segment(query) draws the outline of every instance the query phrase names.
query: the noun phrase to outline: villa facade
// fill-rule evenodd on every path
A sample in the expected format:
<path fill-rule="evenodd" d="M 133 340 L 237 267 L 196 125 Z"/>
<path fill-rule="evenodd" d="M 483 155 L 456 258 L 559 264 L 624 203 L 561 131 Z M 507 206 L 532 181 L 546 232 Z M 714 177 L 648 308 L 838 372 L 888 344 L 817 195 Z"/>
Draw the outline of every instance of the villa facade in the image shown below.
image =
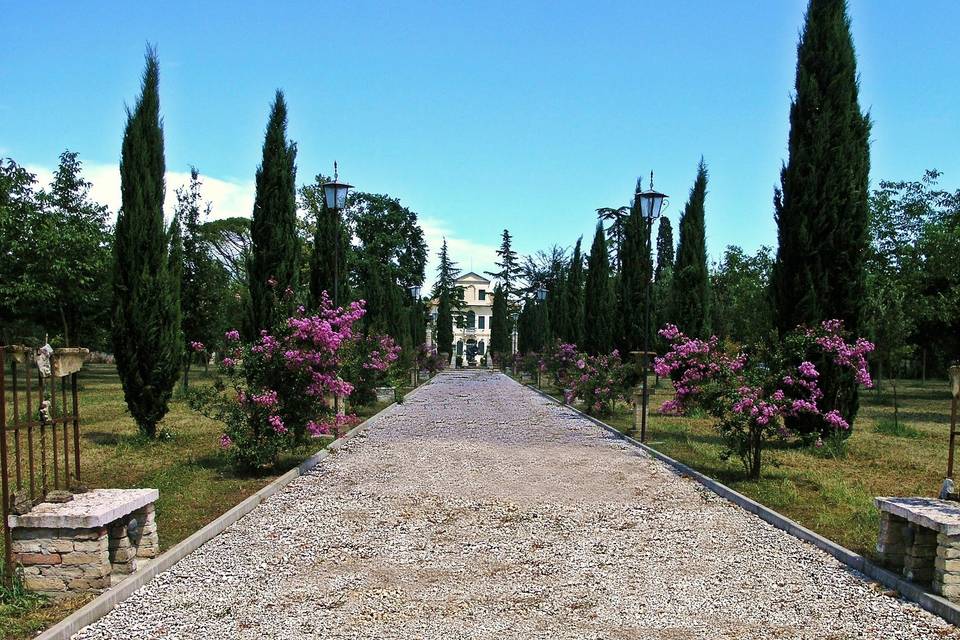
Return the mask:
<path fill-rule="evenodd" d="M 486 355 L 490 344 L 490 328 L 493 311 L 493 287 L 490 280 L 473 272 L 469 272 L 456 279 L 455 285 L 463 291 L 464 306 L 460 311 L 463 317 L 463 323 L 454 322 L 453 331 L 454 356 L 463 356 L 467 362 L 472 356 L 477 359 Z M 439 302 L 435 299 L 430 301 L 431 335 L 435 330 L 435 321 Z"/>

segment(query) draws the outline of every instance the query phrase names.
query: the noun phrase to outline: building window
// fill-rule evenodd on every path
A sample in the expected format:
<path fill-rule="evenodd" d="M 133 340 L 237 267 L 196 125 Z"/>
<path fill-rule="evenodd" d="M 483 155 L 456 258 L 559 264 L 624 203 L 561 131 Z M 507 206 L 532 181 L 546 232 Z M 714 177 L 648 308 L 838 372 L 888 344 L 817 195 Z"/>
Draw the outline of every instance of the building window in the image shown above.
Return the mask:
<path fill-rule="evenodd" d="M 456 348 L 456 354 L 459 355 L 463 356 L 463 350 L 464 346 L 463 341 L 457 341 Z"/>
<path fill-rule="evenodd" d="M 476 314 L 472 311 L 468 311 L 466 315 L 466 327 L 469 329 L 474 329 L 476 326 Z"/>
<path fill-rule="evenodd" d="M 485 323 L 486 317 L 481 315 L 482 316 L 478 316 L 478 328 L 482 330 L 485 329 Z"/>
<path fill-rule="evenodd" d="M 479 341 L 478 346 L 478 354 L 480 355 L 484 355 L 485 351 L 485 346 L 484 341 Z"/>
<path fill-rule="evenodd" d="M 481 301 L 486 299 L 486 290 L 484 289 L 479 289 L 479 300 L 481 300 Z"/>

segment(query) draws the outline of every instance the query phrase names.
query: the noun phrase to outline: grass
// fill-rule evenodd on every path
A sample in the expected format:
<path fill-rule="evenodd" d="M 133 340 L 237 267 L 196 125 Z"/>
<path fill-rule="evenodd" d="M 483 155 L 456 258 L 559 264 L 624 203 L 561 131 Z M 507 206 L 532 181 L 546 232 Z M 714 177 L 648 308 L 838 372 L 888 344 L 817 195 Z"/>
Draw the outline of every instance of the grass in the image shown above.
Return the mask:
<path fill-rule="evenodd" d="M 764 453 L 764 464 L 760 481 L 748 480 L 737 458 L 724 461 L 720 455 L 724 448 L 710 418 L 667 417 L 651 413 L 648 425 L 648 445 L 698 470 L 852 550 L 873 558 L 880 517 L 872 498 L 889 495 L 936 496 L 946 472 L 950 398 L 947 382 L 902 380 L 898 384 L 900 426 L 893 427 L 893 401 L 870 390 L 862 392 L 860 412 L 851 435 L 840 450 L 829 447 L 817 449 L 770 442 Z M 632 408 L 621 405 L 606 422 L 622 431 L 632 431 Z M 664 382 L 651 400 L 654 408 L 671 396 Z M 558 398 L 556 389 L 543 389 Z"/>
<path fill-rule="evenodd" d="M 324 446 L 325 442 L 313 442 L 283 457 L 269 475 L 245 476 L 236 474 L 220 451 L 217 441 L 223 426 L 192 411 L 176 392 L 170 410 L 160 426 L 170 437 L 152 441 L 140 436 L 126 408 L 119 379 L 113 365 L 85 365 L 80 375 L 81 451 L 81 472 L 83 484 L 89 487 L 132 488 L 147 487 L 159 489 L 160 496 L 156 506 L 161 549 L 166 549 L 184 539 Z M 61 619 L 92 598 L 88 597 L 48 601 L 21 592 L 0 593 L 0 637 L 7 639 L 27 638 Z M 357 409 L 360 418 L 369 417 L 384 407 L 387 403 Z M 212 376 L 193 371 L 190 385 L 208 384 Z"/>

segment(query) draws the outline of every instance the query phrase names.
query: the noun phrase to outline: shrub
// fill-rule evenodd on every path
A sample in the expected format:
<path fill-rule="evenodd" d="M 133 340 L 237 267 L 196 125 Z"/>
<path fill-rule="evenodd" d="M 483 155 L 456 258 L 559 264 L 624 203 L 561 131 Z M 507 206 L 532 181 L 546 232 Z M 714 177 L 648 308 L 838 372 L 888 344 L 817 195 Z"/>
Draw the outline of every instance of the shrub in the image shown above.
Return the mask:
<path fill-rule="evenodd" d="M 588 356 L 582 353 L 574 363 L 575 369 L 570 381 L 571 385 L 565 392 L 566 403 L 572 403 L 575 399 L 581 401 L 589 414 L 599 416 L 609 416 L 613 411 L 615 401 L 626 400 L 629 387 L 627 382 L 628 368 L 621 362 L 618 351 L 614 350 L 610 355 Z"/>
<path fill-rule="evenodd" d="M 683 413 L 693 406 L 700 406 L 717 419 L 717 428 L 726 446 L 725 456 L 737 455 L 751 478 L 759 478 L 762 450 L 766 441 L 773 437 L 797 437 L 820 448 L 828 444 L 832 455 L 842 455 L 846 447 L 837 444 L 852 427 L 837 410 L 822 410 L 823 391 L 818 386 L 819 371 L 808 358 L 812 354 L 830 359 L 833 364 L 849 371 L 858 383 L 868 386 L 872 384 L 864 357 L 874 346 L 861 338 L 849 344 L 842 334 L 842 323 L 829 319 L 816 328 L 799 327 L 785 336 L 781 343 L 757 343 L 733 354 L 724 351 L 715 336 L 706 341 L 687 337 L 671 324 L 666 326 L 659 332 L 672 346 L 665 356 L 655 359 L 655 372 L 674 381 L 675 396 L 661 407 L 661 411 Z M 784 419 L 805 416 L 809 425 L 815 417 L 818 430 L 814 433 L 795 433 L 784 427 Z"/>
<path fill-rule="evenodd" d="M 237 468 L 257 470 L 273 465 L 281 453 L 311 438 L 331 434 L 356 421 L 354 416 L 336 415 L 331 404 L 334 397 L 347 398 L 355 386 L 341 375 L 341 371 L 384 371 L 396 357 L 397 348 L 390 342 L 377 340 L 374 347 L 363 337 L 354 335 L 353 326 L 364 314 L 364 301 L 352 303 L 348 308 L 333 308 L 325 296 L 317 315 L 307 315 L 302 306 L 271 331 L 263 330 L 256 341 L 244 345 L 237 330 L 226 332 L 228 347 L 219 367 L 220 375 L 213 386 L 191 392 L 191 406 L 226 426 L 219 442 Z"/>

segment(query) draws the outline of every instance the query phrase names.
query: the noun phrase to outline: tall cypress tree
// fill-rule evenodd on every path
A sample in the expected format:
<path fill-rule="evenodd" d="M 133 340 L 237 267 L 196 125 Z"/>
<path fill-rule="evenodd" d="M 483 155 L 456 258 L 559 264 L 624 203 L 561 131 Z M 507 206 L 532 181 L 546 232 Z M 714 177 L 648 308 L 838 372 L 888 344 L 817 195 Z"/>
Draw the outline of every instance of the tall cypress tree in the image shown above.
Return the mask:
<path fill-rule="evenodd" d="M 811 324 L 834 318 L 843 320 L 847 329 L 856 334 L 861 331 L 865 285 L 865 260 L 868 248 L 869 118 L 860 110 L 855 54 L 845 0 L 811 0 L 807 9 L 804 28 L 798 43 L 795 94 L 790 107 L 789 159 L 781 173 L 781 187 L 774 199 L 779 241 L 772 286 L 777 326 L 782 333 L 801 323 Z M 828 360 L 818 364 L 823 395 L 821 410 L 837 409 L 851 425 L 858 409 L 857 390 L 851 375 L 843 373 Z"/>
<path fill-rule="evenodd" d="M 583 258 L 581 250 L 582 237 L 577 239 L 570 263 L 569 271 L 565 282 L 567 294 L 568 321 L 566 325 L 567 333 L 562 337 L 568 342 L 582 347 L 584 342 L 584 281 Z"/>
<path fill-rule="evenodd" d="M 163 134 L 159 112 L 159 68 L 155 50 L 147 51 L 141 94 L 133 111 L 128 110 L 120 163 L 122 205 L 115 228 L 113 284 L 112 329 L 114 353 L 127 405 L 141 432 L 151 437 L 155 436 L 158 422 L 165 416 L 173 387 L 177 379 L 183 352 L 179 296 L 179 271 L 171 268 L 169 235 L 164 227 L 163 213 L 165 168 Z"/>
<path fill-rule="evenodd" d="M 618 315 L 621 323 L 620 332 L 620 346 L 624 352 L 641 349 L 643 345 L 643 337 L 645 314 L 646 287 L 651 278 L 652 259 L 648 246 L 648 234 L 650 226 L 644 219 L 638 206 L 634 205 L 625 223 L 622 253 L 622 272 L 619 282 L 620 290 L 619 303 L 620 307 Z"/>
<path fill-rule="evenodd" d="M 274 301 L 288 288 L 297 290 L 300 240 L 297 236 L 295 143 L 289 142 L 286 137 L 287 111 L 283 93 L 277 90 L 263 144 L 262 161 L 256 173 L 256 192 L 251 227 L 252 256 L 249 267 L 249 283 L 251 303 L 251 329 L 254 336 L 262 329 L 272 327 L 276 319 L 274 315 Z"/>
<path fill-rule="evenodd" d="M 698 166 L 697 175 L 679 224 L 679 240 L 672 284 L 672 320 L 683 332 L 694 337 L 706 338 L 710 332 L 710 315 L 709 306 L 710 298 L 705 237 L 705 202 L 708 178 L 706 166 L 702 158 Z"/>
<path fill-rule="evenodd" d="M 438 305 L 437 326 L 436 330 L 437 336 L 437 346 L 438 352 L 443 353 L 452 354 L 453 350 L 453 322 L 449 294 L 446 292 L 442 292 L 439 297 Z"/>
<path fill-rule="evenodd" d="M 674 265 L 675 255 L 672 224 L 669 218 L 662 216 L 659 222 L 656 246 L 657 255 L 656 258 L 656 268 L 654 276 L 655 281 L 659 282 L 662 278 L 665 270 L 672 270 Z"/>
<path fill-rule="evenodd" d="M 511 348 L 507 301 L 501 284 L 497 283 L 494 288 L 492 306 L 490 350 L 496 357 L 501 359 L 510 354 Z"/>
<path fill-rule="evenodd" d="M 616 328 L 614 319 L 616 300 L 610 274 L 610 266 L 605 235 L 602 224 L 598 224 L 588 260 L 584 298 L 584 331 L 583 348 L 590 354 L 607 354 L 613 349 Z"/>
<path fill-rule="evenodd" d="M 495 265 L 501 268 L 495 272 L 486 271 L 486 275 L 496 278 L 501 284 L 509 306 L 511 306 L 517 291 L 516 282 L 522 274 L 522 270 L 517 253 L 512 248 L 512 238 L 508 230 L 504 229 L 502 233 L 501 246 L 496 252 L 500 259 Z"/>

